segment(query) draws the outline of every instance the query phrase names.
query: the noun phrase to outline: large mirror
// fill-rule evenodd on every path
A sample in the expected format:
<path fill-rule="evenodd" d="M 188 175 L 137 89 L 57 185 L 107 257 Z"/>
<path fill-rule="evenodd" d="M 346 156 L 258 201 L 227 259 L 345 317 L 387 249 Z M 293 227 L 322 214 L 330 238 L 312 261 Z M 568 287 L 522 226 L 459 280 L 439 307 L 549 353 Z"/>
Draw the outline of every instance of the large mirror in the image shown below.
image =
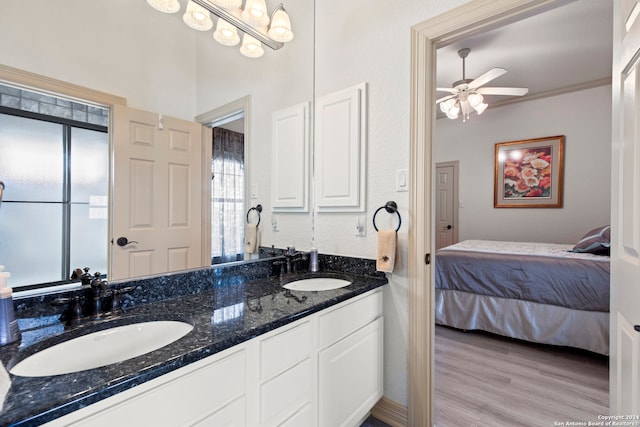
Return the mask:
<path fill-rule="evenodd" d="M 245 100 L 243 115 L 245 187 L 243 201 L 243 212 L 259 204 L 263 207 L 259 236 L 261 246 L 281 248 L 292 246 L 304 250 L 312 246 L 312 208 L 307 212 L 272 212 L 271 193 L 271 146 L 273 113 L 300 103 L 312 103 L 314 94 L 314 0 L 291 0 L 284 5 L 291 19 L 294 39 L 277 51 L 264 46 L 264 56 L 253 59 L 240 55 L 239 46 L 229 47 L 220 45 L 212 38 L 217 18 L 213 16 L 214 28 L 208 31 L 198 32 L 186 26 L 182 18 L 188 0 L 180 0 L 180 12 L 171 15 L 157 12 L 144 1 L 117 0 L 106 2 L 79 0 L 8 0 L 3 2 L 0 30 L 4 65 L 124 98 L 128 106 L 186 120 L 198 121 L 209 127 L 213 122 L 202 118 L 240 100 Z M 27 247 L 17 255 L 35 270 L 39 269 L 41 256 L 32 257 Z M 0 209 L 0 222 L 9 202 L 11 191 L 7 188 L 4 205 Z M 279 2 L 267 1 L 268 11 L 273 11 Z M 27 154 L 22 161 L 25 168 L 32 167 Z M 0 234 L 0 246 L 9 245 Z M 103 238 L 107 247 L 112 236 Z M 84 265 L 70 265 L 70 270 Z M 4 259 L 0 263 L 10 267 Z"/>

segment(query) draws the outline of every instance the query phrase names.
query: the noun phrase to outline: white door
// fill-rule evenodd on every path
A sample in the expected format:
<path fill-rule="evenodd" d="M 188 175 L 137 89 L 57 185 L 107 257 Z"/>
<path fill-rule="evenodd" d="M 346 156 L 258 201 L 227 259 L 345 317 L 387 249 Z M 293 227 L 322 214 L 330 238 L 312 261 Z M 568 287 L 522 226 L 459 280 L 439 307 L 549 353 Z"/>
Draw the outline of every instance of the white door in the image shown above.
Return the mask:
<path fill-rule="evenodd" d="M 156 274 L 201 266 L 201 215 L 202 183 L 201 175 L 202 129 L 200 124 L 168 117 L 162 118 L 157 114 L 115 105 L 113 112 L 114 163 L 113 172 L 112 217 L 111 280 Z"/>
<path fill-rule="evenodd" d="M 456 243 L 458 239 L 457 211 L 458 207 L 457 198 L 458 198 L 456 181 L 457 177 L 457 162 L 449 162 L 445 163 L 438 163 L 436 167 L 436 249 L 438 249 Z"/>
<path fill-rule="evenodd" d="M 640 72 L 639 66 L 640 59 L 640 2 L 631 0 L 616 0 L 614 4 L 614 39 L 612 80 L 613 92 L 612 161 L 612 204 L 611 219 L 612 223 L 611 270 L 610 413 L 623 416 L 640 414 L 640 204 Z"/>

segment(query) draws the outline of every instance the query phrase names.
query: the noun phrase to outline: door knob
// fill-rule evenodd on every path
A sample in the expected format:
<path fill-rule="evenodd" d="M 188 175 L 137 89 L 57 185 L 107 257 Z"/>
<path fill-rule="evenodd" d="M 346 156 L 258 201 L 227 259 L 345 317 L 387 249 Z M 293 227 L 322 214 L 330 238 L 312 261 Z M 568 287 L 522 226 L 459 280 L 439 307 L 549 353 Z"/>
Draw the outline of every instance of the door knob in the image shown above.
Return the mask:
<path fill-rule="evenodd" d="M 135 241 L 129 241 L 126 236 L 125 238 L 123 235 L 123 237 L 119 237 L 116 241 L 117 245 L 122 247 L 126 246 L 130 244 L 136 244 L 139 242 Z"/>
<path fill-rule="evenodd" d="M 447 225 L 447 227 L 445 227 L 449 230 L 452 229 L 452 225 Z"/>

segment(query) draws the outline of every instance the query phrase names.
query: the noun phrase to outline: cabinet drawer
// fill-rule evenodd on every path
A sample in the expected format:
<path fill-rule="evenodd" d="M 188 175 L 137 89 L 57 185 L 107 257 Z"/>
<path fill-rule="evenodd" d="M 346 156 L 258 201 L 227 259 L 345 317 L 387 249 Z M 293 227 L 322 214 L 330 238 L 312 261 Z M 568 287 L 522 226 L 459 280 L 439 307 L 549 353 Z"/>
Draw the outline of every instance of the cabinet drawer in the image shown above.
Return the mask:
<path fill-rule="evenodd" d="M 244 394 L 245 390 L 245 351 L 241 350 L 219 360 L 212 361 L 171 380 L 161 377 L 93 405 L 71 414 L 75 422 L 65 422 L 65 417 L 60 418 L 58 425 L 105 427 L 117 426 L 124 421 L 131 425 L 169 425 L 174 426 L 189 425 L 208 416 Z M 81 416 L 84 410 L 87 415 Z M 112 403 L 115 397 L 117 402 Z"/>
<path fill-rule="evenodd" d="M 382 292 L 378 290 L 370 294 L 355 300 L 319 316 L 319 326 L 318 343 L 320 349 L 341 339 L 350 333 L 369 323 L 382 315 Z"/>
<path fill-rule="evenodd" d="M 310 322 L 305 322 L 299 325 L 262 340 L 260 343 L 260 381 L 268 379 L 277 374 L 284 371 L 299 362 L 310 356 L 312 348 L 312 332 Z"/>

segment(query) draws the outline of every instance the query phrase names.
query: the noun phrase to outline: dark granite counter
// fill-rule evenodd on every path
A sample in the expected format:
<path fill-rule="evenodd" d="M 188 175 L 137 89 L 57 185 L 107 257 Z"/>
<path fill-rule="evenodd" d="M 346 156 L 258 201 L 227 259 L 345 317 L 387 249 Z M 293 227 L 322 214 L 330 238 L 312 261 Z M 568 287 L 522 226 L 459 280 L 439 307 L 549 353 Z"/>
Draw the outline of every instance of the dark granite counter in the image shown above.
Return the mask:
<path fill-rule="evenodd" d="M 191 323 L 195 327 L 190 333 L 172 344 L 133 359 L 99 368 L 68 374 L 45 377 L 21 377 L 9 375 L 11 384 L 0 413 L 0 426 L 33 426 L 42 424 L 250 339 L 388 283 L 385 276 L 371 269 L 370 260 L 345 259 L 340 257 L 322 257 L 325 272 L 300 274 L 283 278 L 272 275 L 273 269 L 272 260 L 268 260 L 228 267 L 205 269 L 157 278 L 151 284 L 143 281 L 131 281 L 113 284 L 114 287 L 134 286 L 135 290 L 127 296 L 121 314 L 102 321 L 85 322 L 72 327 L 61 322 L 59 313 L 52 313 L 49 303 L 54 296 L 40 297 L 34 302 L 15 301 L 23 339 L 19 342 L 0 348 L 0 360 L 7 371 L 27 356 L 56 343 L 88 333 L 122 324 L 154 320 L 179 320 Z M 305 277 L 326 277 L 345 278 L 353 282 L 345 288 L 318 292 L 289 291 L 281 286 L 287 282 Z"/>

